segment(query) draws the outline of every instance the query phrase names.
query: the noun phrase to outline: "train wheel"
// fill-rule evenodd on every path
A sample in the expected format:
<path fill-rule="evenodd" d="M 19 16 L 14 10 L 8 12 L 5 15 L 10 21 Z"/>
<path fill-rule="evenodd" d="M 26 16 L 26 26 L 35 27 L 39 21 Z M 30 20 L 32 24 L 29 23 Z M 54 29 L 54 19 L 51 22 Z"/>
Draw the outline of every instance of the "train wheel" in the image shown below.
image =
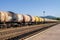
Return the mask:
<path fill-rule="evenodd" d="M 4 25 L 0 25 L 1 30 L 3 26 Z"/>
<path fill-rule="evenodd" d="M 7 28 L 10 28 L 11 26 L 11 24 L 7 24 Z"/>
<path fill-rule="evenodd" d="M 7 28 L 7 25 L 5 24 L 3 24 L 2 28 Z"/>

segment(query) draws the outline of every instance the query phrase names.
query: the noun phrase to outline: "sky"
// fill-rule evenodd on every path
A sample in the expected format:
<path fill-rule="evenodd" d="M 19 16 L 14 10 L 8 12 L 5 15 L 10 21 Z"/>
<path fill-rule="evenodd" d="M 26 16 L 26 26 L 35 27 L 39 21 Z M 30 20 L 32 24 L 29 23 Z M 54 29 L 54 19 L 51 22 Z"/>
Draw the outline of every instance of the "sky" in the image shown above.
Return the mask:
<path fill-rule="evenodd" d="M 43 11 L 45 11 L 45 16 L 49 15 L 53 16 L 60 17 L 60 0 L 0 0 L 0 11 L 11 11 L 17 13 L 24 14 L 28 14 L 34 16 L 44 16 Z"/>

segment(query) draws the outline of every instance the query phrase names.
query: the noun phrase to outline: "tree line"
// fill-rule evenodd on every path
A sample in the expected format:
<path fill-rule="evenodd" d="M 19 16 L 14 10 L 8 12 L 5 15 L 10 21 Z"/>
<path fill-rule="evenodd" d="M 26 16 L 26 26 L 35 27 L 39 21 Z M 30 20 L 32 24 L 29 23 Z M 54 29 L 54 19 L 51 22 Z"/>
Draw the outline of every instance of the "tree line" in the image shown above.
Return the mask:
<path fill-rule="evenodd" d="M 52 19 L 59 20 L 60 20 L 60 18 L 54 18 Z"/>

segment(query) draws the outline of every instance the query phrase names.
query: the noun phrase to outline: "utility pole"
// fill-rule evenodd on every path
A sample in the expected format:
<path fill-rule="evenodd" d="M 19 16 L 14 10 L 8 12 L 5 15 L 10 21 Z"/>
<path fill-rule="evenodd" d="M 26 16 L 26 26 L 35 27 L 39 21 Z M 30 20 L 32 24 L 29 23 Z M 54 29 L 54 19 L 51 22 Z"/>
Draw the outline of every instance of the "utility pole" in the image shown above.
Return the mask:
<path fill-rule="evenodd" d="M 43 11 L 43 16 L 45 16 L 45 11 Z M 45 17 L 44 19 L 44 24 L 45 22 Z"/>

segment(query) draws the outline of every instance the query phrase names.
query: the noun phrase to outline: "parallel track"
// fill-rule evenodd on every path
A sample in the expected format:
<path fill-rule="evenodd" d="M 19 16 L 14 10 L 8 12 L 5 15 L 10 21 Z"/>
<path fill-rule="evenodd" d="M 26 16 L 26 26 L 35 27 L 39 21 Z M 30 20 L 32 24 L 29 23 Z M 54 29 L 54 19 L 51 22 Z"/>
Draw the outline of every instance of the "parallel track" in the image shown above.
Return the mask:
<path fill-rule="evenodd" d="M 48 27 L 52 25 L 55 25 L 57 23 L 51 23 L 49 24 L 43 24 L 31 26 L 22 27 L 12 28 L 0 30 L 0 40 L 10 39 L 20 35 L 24 35 L 23 34 L 31 32 L 42 28 Z"/>

